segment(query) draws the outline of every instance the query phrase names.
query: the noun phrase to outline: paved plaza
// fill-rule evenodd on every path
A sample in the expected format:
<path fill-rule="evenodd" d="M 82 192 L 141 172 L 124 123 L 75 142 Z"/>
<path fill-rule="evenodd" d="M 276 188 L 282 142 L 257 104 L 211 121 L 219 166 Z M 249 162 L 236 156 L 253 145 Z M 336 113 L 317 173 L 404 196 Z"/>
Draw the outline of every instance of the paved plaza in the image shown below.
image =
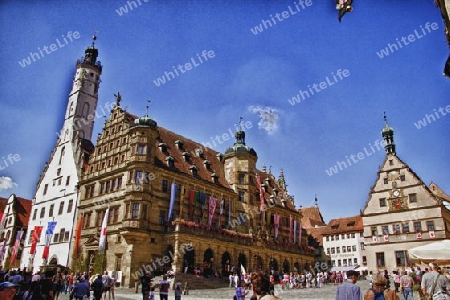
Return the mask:
<path fill-rule="evenodd" d="M 330 285 L 325 285 L 321 288 L 294 289 L 288 290 L 282 290 L 277 287 L 275 291 L 276 296 L 283 300 L 296 299 L 321 299 L 326 300 L 335 299 L 335 296 L 337 285 L 328 284 Z M 199 290 L 194 290 L 190 291 L 189 295 L 183 295 L 181 300 L 213 299 L 220 300 L 232 300 L 234 295 L 235 289 L 233 288 L 217 288 L 219 289 Z M 142 293 L 134 293 L 134 289 L 122 288 L 116 288 L 116 300 L 142 300 Z M 369 282 L 365 280 L 357 281 L 357 285 L 361 287 L 362 294 L 364 294 L 369 287 Z M 174 298 L 173 290 L 171 290 L 169 296 L 169 300 L 175 299 Z M 64 295 L 58 299 L 61 300 L 65 300 L 69 299 L 68 295 Z M 155 300 L 159 300 L 159 295 L 156 290 Z M 248 294 L 246 299 L 249 299 L 251 294 Z"/>

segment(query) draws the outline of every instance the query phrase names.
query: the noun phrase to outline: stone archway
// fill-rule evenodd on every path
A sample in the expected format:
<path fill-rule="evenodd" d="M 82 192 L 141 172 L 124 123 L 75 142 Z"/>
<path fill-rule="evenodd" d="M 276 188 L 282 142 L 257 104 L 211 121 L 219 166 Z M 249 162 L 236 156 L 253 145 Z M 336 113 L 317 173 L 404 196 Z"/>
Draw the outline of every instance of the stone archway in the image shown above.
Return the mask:
<path fill-rule="evenodd" d="M 207 276 L 208 275 L 213 275 L 214 273 L 213 269 L 214 263 L 214 253 L 212 249 L 211 248 L 207 248 L 209 249 L 205 250 L 203 258 L 203 274 Z"/>
<path fill-rule="evenodd" d="M 223 254 L 221 259 L 222 273 L 223 276 L 228 276 L 231 270 L 231 266 L 232 262 L 231 256 L 228 251 L 225 251 Z"/>
<path fill-rule="evenodd" d="M 192 247 L 192 250 L 186 252 L 183 257 L 183 269 L 184 273 L 189 273 L 193 274 L 194 273 L 195 265 L 195 251 Z"/>
<path fill-rule="evenodd" d="M 283 273 L 289 273 L 290 271 L 290 264 L 288 260 L 286 258 L 283 262 Z"/>
<path fill-rule="evenodd" d="M 263 267 L 263 260 L 261 256 L 255 254 L 254 257 L 255 261 L 254 270 L 264 270 Z"/>
<path fill-rule="evenodd" d="M 248 273 L 247 266 L 247 259 L 245 254 L 244 253 L 240 253 L 238 257 L 238 266 L 236 266 L 238 272 L 240 272 L 241 265 L 245 268 Z"/>
<path fill-rule="evenodd" d="M 270 258 L 269 265 L 270 270 L 277 271 L 279 271 L 279 265 L 277 259 L 273 258 Z"/>

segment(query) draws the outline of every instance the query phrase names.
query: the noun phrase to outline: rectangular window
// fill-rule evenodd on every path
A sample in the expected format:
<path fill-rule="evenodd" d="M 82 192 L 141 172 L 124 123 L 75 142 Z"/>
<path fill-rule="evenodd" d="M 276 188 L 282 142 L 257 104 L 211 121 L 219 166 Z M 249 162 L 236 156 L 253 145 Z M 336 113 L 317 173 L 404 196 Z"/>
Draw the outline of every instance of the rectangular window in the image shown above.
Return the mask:
<path fill-rule="evenodd" d="M 331 241 L 334 241 L 334 235 L 331 235 Z"/>
<path fill-rule="evenodd" d="M 356 245 L 352 245 L 352 251 L 354 252 L 358 251 L 356 249 Z"/>
<path fill-rule="evenodd" d="M 346 252 L 346 248 L 344 245 L 342 248 L 342 253 L 346 253 L 347 251 Z"/>
<path fill-rule="evenodd" d="M 337 235 L 336 236 L 336 241 L 340 239 L 338 238 L 341 236 Z"/>
<path fill-rule="evenodd" d="M 406 262 L 405 253 L 407 251 L 395 251 L 395 254 L 397 267 L 404 267 L 406 266 Z"/>
<path fill-rule="evenodd" d="M 386 198 L 381 198 L 380 197 L 379 202 L 380 207 L 386 207 Z"/>
<path fill-rule="evenodd" d="M 336 253 L 339 254 L 340 252 L 340 247 L 336 247 Z"/>
<path fill-rule="evenodd" d="M 142 144 L 138 144 L 137 147 L 137 154 L 141 155 L 145 153 L 145 145 Z"/>
<path fill-rule="evenodd" d="M 134 219 L 138 218 L 139 216 L 139 203 L 133 203 L 132 205 L 131 214 L 131 218 Z"/>
<path fill-rule="evenodd" d="M 110 191 L 110 181 L 107 181 L 105 185 L 105 193 L 109 193 Z"/>
<path fill-rule="evenodd" d="M 162 192 L 166 192 L 167 194 L 168 190 L 168 181 L 166 180 L 162 180 Z"/>
<path fill-rule="evenodd" d="M 94 195 L 95 184 L 93 184 L 90 189 L 90 193 L 89 197 L 91 197 L 91 199 Z"/>
<path fill-rule="evenodd" d="M 43 195 L 47 195 L 46 194 L 48 190 L 48 184 L 45 184 L 44 188 Z"/>
<path fill-rule="evenodd" d="M 341 261 L 339 258 L 338 263 L 338 267 L 341 267 L 342 266 Z"/>
<path fill-rule="evenodd" d="M 330 253 L 330 248 L 327 248 L 327 250 L 326 254 L 329 255 Z"/>
<path fill-rule="evenodd" d="M 435 230 L 434 221 L 430 220 L 432 221 L 428 221 L 426 222 L 427 226 L 427 230 L 429 231 L 433 231 Z"/>
<path fill-rule="evenodd" d="M 335 254 L 335 247 L 332 247 L 331 250 L 331 254 Z"/>
<path fill-rule="evenodd" d="M 117 181 L 117 189 L 120 190 L 122 185 L 122 177 L 119 177 Z"/>
<path fill-rule="evenodd" d="M 401 228 L 400 224 L 394 224 L 393 227 L 393 233 L 396 234 L 400 234 L 400 228 Z"/>
<path fill-rule="evenodd" d="M 105 186 L 105 183 L 103 182 L 101 183 L 100 184 L 100 190 L 99 194 L 103 194 Z"/>
<path fill-rule="evenodd" d="M 141 171 L 136 171 L 135 179 L 135 183 L 138 184 L 142 184 L 142 176 L 143 172 Z"/>
<path fill-rule="evenodd" d="M 382 229 L 383 235 L 388 235 L 389 233 L 389 231 L 388 226 L 382 226 Z"/>
<path fill-rule="evenodd" d="M 417 201 L 417 194 L 415 193 L 411 194 L 409 194 L 409 203 L 416 203 Z"/>
<path fill-rule="evenodd" d="M 388 178 L 384 178 L 384 184 L 388 184 Z"/>
<path fill-rule="evenodd" d="M 245 173 L 239 173 L 238 176 L 238 180 L 239 184 L 245 184 Z"/>
<path fill-rule="evenodd" d="M 70 176 L 67 176 L 66 181 L 66 185 L 67 187 L 70 183 Z"/>
<path fill-rule="evenodd" d="M 409 231 L 409 223 L 403 223 L 403 233 L 409 233 L 410 229 Z"/>
<path fill-rule="evenodd" d="M 415 223 L 414 221 L 414 230 L 417 234 L 417 232 L 421 232 L 422 230 L 421 226 L 421 222 L 420 221 L 416 221 Z"/>
<path fill-rule="evenodd" d="M 148 206 L 147 204 L 143 204 L 142 209 L 142 218 L 143 220 L 147 220 L 148 216 Z"/>
<path fill-rule="evenodd" d="M 367 260 L 366 256 L 363 256 L 362 259 L 363 265 L 366 265 L 367 264 Z"/>
<path fill-rule="evenodd" d="M 59 242 L 63 242 L 64 240 L 65 229 L 64 228 L 60 230 L 59 241 Z"/>
<path fill-rule="evenodd" d="M 90 192 L 90 188 L 92 187 L 88 186 L 85 188 L 85 199 L 89 198 Z"/>
<path fill-rule="evenodd" d="M 375 253 L 376 257 L 376 266 L 379 268 L 384 268 L 385 266 L 385 261 L 384 252 L 377 252 L 379 253 Z"/>
<path fill-rule="evenodd" d="M 245 200 L 245 192 L 243 191 L 239 191 L 239 201 L 244 202 Z"/>
<path fill-rule="evenodd" d="M 377 236 L 377 227 L 371 227 L 372 236 Z"/>
<path fill-rule="evenodd" d="M 347 252 L 351 252 L 351 246 L 347 246 Z M 343 247 L 345 247 L 344 245 Z"/>
<path fill-rule="evenodd" d="M 119 207 L 115 208 L 113 211 L 114 213 L 113 222 L 116 223 L 118 222 L 119 214 Z"/>
<path fill-rule="evenodd" d="M 400 179 L 401 181 L 405 181 L 405 176 L 403 173 L 401 176 L 400 174 Z"/>
<path fill-rule="evenodd" d="M 73 208 L 73 200 L 69 200 L 67 211 L 67 213 L 71 213 L 71 212 Z"/>
<path fill-rule="evenodd" d="M 105 212 L 106 211 L 98 211 L 97 214 L 97 219 L 96 226 L 101 228 L 103 219 Z"/>
<path fill-rule="evenodd" d="M 84 224 L 83 228 L 86 229 L 84 228 L 88 228 L 90 227 L 91 213 L 85 213 L 84 216 L 84 222 L 83 226 Z"/>
<path fill-rule="evenodd" d="M 326 236 L 326 240 L 328 243 L 329 240 L 329 236 Z"/>
<path fill-rule="evenodd" d="M 166 217 L 167 213 L 165 212 L 167 211 L 161 210 L 159 216 L 159 225 L 165 225 Z"/>
<path fill-rule="evenodd" d="M 59 211 L 58 210 L 58 215 L 61 215 L 63 213 L 64 207 L 64 202 L 63 200 L 60 204 Z"/>
<path fill-rule="evenodd" d="M 53 243 L 57 243 L 59 240 L 59 235 L 57 232 L 55 235 L 54 233 Z"/>
<path fill-rule="evenodd" d="M 53 217 L 54 205 L 53 203 L 52 205 L 50 205 L 49 213 L 49 217 Z"/>
<path fill-rule="evenodd" d="M 356 258 L 355 257 L 353 262 L 355 266 L 356 265 L 358 264 L 358 259 Z"/>
<path fill-rule="evenodd" d="M 365 249 L 364 244 L 364 242 L 361 242 L 360 245 L 361 250 L 364 250 Z"/>
<path fill-rule="evenodd" d="M 65 242 L 69 241 L 69 237 L 70 233 L 71 232 L 67 231 L 64 233 L 64 240 Z"/>
<path fill-rule="evenodd" d="M 33 220 L 36 220 L 37 213 L 37 209 L 34 209 L 33 216 Z"/>
<path fill-rule="evenodd" d="M 345 238 L 345 234 L 342 234 L 341 239 L 344 240 Z"/>
<path fill-rule="evenodd" d="M 351 236 L 351 238 L 355 238 L 355 233 L 352 233 Z"/>
<path fill-rule="evenodd" d="M 107 224 L 109 225 L 113 223 L 114 212 L 115 208 L 111 208 L 113 209 L 110 209 L 108 216 Z"/>
<path fill-rule="evenodd" d="M 131 218 L 130 217 L 130 205 L 131 204 L 127 203 L 125 209 L 126 207 L 125 212 L 125 219 Z"/>
<path fill-rule="evenodd" d="M 122 259 L 122 255 L 120 254 L 116 254 L 115 269 L 117 271 L 121 271 Z"/>
<path fill-rule="evenodd" d="M 115 190 L 116 180 L 117 179 L 113 179 L 111 182 L 111 191 L 114 191 Z"/>

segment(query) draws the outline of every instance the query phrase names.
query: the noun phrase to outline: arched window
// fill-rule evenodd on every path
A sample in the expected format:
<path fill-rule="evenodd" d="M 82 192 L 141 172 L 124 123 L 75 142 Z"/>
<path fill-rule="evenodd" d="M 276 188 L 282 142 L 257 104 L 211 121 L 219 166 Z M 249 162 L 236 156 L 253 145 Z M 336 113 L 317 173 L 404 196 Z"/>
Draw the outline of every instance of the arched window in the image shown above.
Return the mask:
<path fill-rule="evenodd" d="M 65 152 L 65 147 L 62 147 L 61 150 L 60 154 L 59 165 L 60 165 L 64 156 Z"/>
<path fill-rule="evenodd" d="M 85 102 L 83 105 L 82 112 L 82 116 L 86 118 L 88 117 L 89 113 L 90 107 L 89 103 Z"/>

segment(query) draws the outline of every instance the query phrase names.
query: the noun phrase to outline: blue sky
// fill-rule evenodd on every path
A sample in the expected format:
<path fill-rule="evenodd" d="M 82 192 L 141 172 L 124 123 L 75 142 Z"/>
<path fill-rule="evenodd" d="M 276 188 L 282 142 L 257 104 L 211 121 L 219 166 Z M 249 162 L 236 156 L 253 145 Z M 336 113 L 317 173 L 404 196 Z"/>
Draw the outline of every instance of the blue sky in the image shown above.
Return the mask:
<path fill-rule="evenodd" d="M 334 0 L 313 0 L 303 7 L 296 1 L 154 1 L 135 0 L 136 7 L 123 1 L 0 1 L 1 43 L 0 120 L 0 196 L 7 197 L 12 193 L 31 199 L 40 173 L 51 152 L 62 124 L 76 61 L 90 43 L 93 30 L 98 30 L 99 59 L 104 66 L 99 93 L 98 111 L 114 99 L 113 93 L 122 93 L 122 106 L 136 115 L 144 115 L 147 99 L 152 99 L 150 114 L 161 126 L 201 143 L 211 142 L 211 138 L 228 132 L 242 118 L 254 126 L 247 128 L 246 143 L 258 152 L 258 168 L 267 165 L 277 177 L 282 167 L 288 183 L 288 191 L 295 196 L 296 205 L 311 206 L 316 193 L 325 220 L 355 215 L 363 208 L 385 154 L 374 147 L 384 123 L 383 112 L 387 113 L 389 124 L 394 128 L 398 154 L 428 185 L 432 180 L 450 194 L 450 129 L 450 117 L 437 111 L 450 105 L 450 81 L 441 75 L 448 53 L 440 11 L 429 1 L 355 1 L 354 10 L 338 22 Z M 153 83 L 173 66 L 189 64 L 193 58 L 198 65 L 159 86 Z M 325 171 L 365 149 L 370 154 L 331 176 Z M 19 62 L 46 46 L 56 43 L 57 38 L 62 45 L 23 68 Z M 313 93 L 292 106 L 288 100 L 311 87 Z M 435 109 L 441 118 L 432 119 L 419 129 L 413 124 L 433 113 Z M 200 64 L 197 55 L 213 50 L 214 56 Z M 413 34 L 408 45 L 385 47 Z M 223 152 L 233 141 L 219 142 L 215 150 Z M 4 160 L 9 154 L 21 156 L 6 167 Z M 78 32 L 79 38 L 63 42 L 69 31 Z M 250 30 L 262 24 L 264 19 L 267 27 L 256 35 Z M 105 118 L 95 119 L 95 138 Z M 427 22 L 439 27 L 425 29 Z M 379 58 L 383 48 L 389 55 Z M 346 70 L 347 76 L 333 77 Z M 271 15 L 277 23 L 269 26 Z"/>

